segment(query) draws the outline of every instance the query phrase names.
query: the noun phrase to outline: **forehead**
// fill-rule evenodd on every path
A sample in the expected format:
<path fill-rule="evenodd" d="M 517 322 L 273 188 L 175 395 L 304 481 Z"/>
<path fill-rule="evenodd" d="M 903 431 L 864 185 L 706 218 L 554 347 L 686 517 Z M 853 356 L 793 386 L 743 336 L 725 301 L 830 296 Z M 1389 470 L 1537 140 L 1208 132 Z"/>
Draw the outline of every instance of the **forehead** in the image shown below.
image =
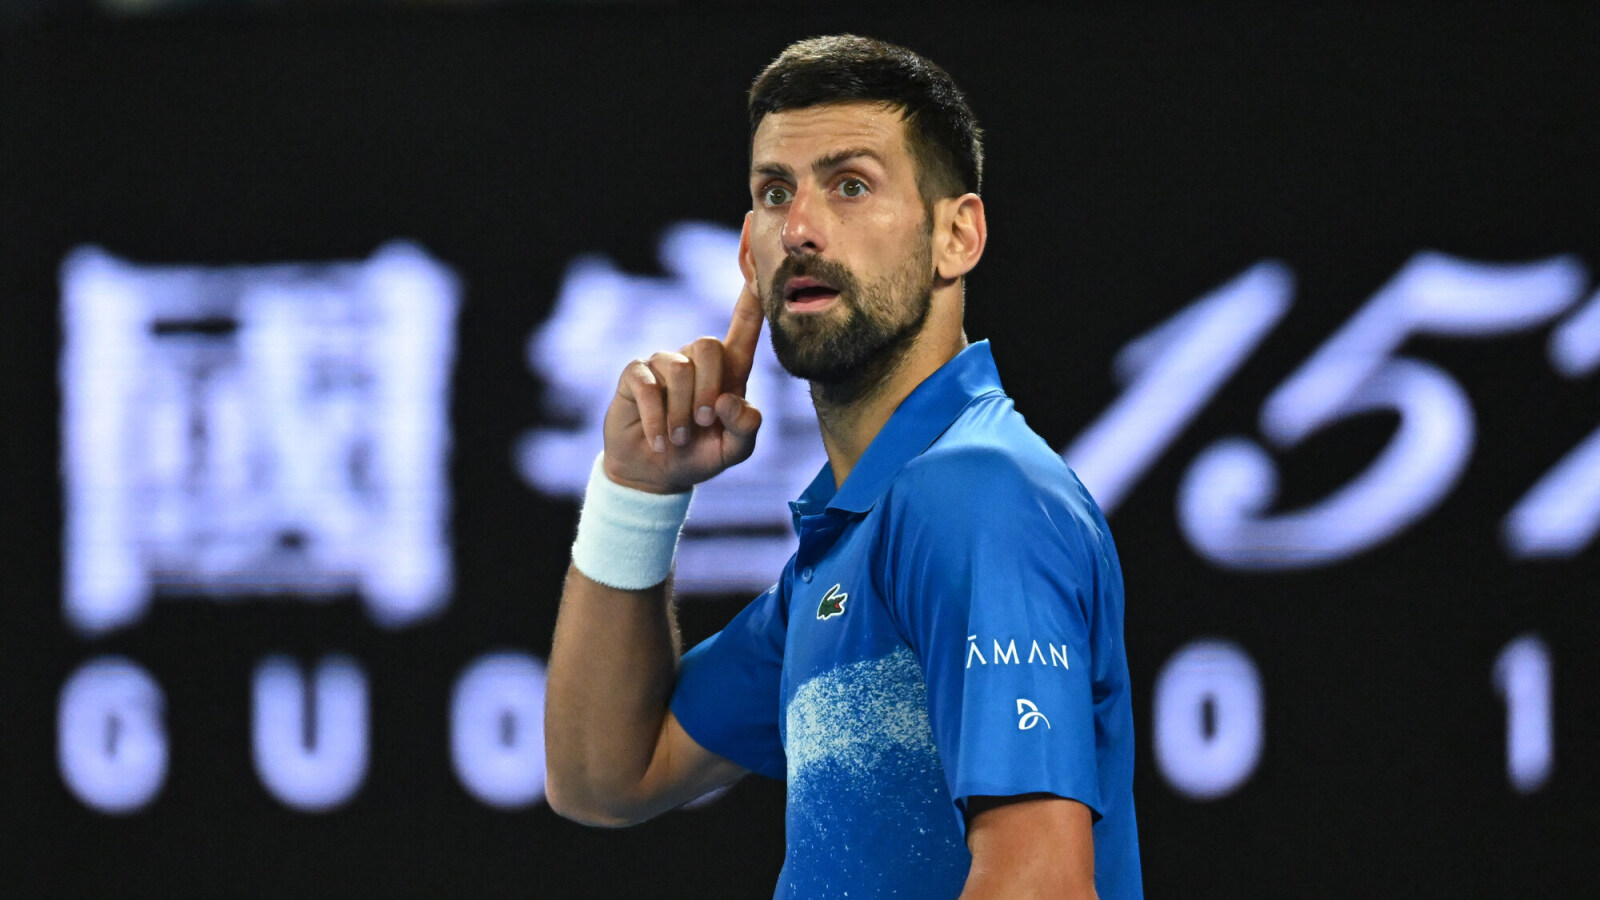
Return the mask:
<path fill-rule="evenodd" d="M 762 119 L 752 139 L 751 154 L 753 166 L 773 163 L 802 166 L 839 149 L 872 149 L 888 162 L 907 155 L 903 114 L 898 108 L 878 102 L 850 102 L 820 105 L 770 113 Z"/>

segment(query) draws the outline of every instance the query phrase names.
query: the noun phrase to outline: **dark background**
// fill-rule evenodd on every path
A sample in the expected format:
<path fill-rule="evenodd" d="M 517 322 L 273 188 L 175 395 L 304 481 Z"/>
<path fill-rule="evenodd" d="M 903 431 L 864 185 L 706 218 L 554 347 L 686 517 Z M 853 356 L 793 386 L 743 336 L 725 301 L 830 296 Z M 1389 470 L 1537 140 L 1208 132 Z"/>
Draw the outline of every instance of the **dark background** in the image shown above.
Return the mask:
<path fill-rule="evenodd" d="M 1216 568 L 1195 555 L 1175 522 L 1174 491 L 1194 455 L 1223 435 L 1254 435 L 1260 401 L 1420 249 L 1493 262 L 1568 254 L 1600 266 L 1600 14 L 1550 7 L 1138 3 L 1079 7 L 764 6 L 214 9 L 142 20 L 40 15 L 0 30 L 0 299 L 3 322 L 5 585 L 0 607 L 0 810 L 6 895 L 751 897 L 769 894 L 782 855 L 782 785 L 750 778 L 717 804 L 618 833 L 579 828 L 538 805 L 516 813 L 488 809 L 460 788 L 449 765 L 449 687 L 466 663 L 492 649 L 546 654 L 576 506 L 526 488 L 509 461 L 516 437 L 539 421 L 541 389 L 523 357 L 572 257 L 602 251 L 633 272 L 652 273 L 660 230 L 684 218 L 735 224 L 746 207 L 743 87 L 791 39 L 851 29 L 909 45 L 940 63 L 963 85 L 987 130 L 990 249 L 969 286 L 968 334 L 990 339 L 1016 405 L 1053 446 L 1064 447 L 1118 395 L 1109 368 L 1116 349 L 1255 262 L 1275 257 L 1296 274 L 1295 307 L 1112 516 L 1128 582 L 1127 640 L 1141 741 L 1136 788 L 1149 897 L 1592 896 L 1600 885 L 1597 687 L 1600 683 L 1600 548 L 1559 561 L 1513 562 L 1497 538 L 1501 518 L 1538 478 L 1600 423 L 1596 378 L 1564 380 L 1545 361 L 1545 329 L 1490 341 L 1415 339 L 1402 350 L 1449 370 L 1473 398 L 1479 437 L 1467 474 L 1441 507 L 1382 547 L 1330 568 L 1260 575 Z M 373 628 L 357 604 L 160 604 L 135 628 L 88 640 L 61 619 L 57 267 L 85 242 L 149 264 L 364 258 L 392 237 L 415 239 L 464 280 L 452 403 L 455 596 L 442 618 L 396 632 Z M 249 680 L 260 658 L 279 651 L 308 662 L 333 651 L 356 657 L 372 685 L 372 763 L 361 792 L 343 809 L 315 816 L 285 810 L 261 786 L 250 764 Z M 1230 638 L 1250 652 L 1265 684 L 1266 745 L 1258 771 L 1237 793 L 1208 803 L 1182 798 L 1151 762 L 1149 686 L 1176 648 L 1202 637 Z M 107 817 L 83 807 L 63 785 L 56 765 L 55 710 L 61 683 L 86 659 L 120 653 L 146 667 L 166 692 L 171 765 L 156 802 L 130 817 Z M 1547 642 L 1555 663 L 1555 768 L 1542 790 L 1518 796 L 1505 779 L 1504 712 L 1489 676 L 1499 648 L 1529 630 Z M 1314 502 L 1367 466 L 1395 425 L 1373 415 L 1326 430 L 1280 461 L 1284 507 Z M 686 602 L 685 631 L 703 637 L 743 602 L 731 596 Z"/>

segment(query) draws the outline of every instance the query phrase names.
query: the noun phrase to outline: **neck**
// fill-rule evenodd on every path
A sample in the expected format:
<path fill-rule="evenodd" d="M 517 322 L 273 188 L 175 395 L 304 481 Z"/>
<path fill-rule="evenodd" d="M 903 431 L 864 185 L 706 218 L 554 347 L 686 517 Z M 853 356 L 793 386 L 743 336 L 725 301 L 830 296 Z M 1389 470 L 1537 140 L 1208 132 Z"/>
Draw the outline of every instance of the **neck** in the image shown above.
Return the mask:
<path fill-rule="evenodd" d="M 811 382 L 811 393 L 824 445 L 833 473 L 836 488 L 840 487 L 901 402 L 921 383 L 968 345 L 958 318 L 954 328 L 938 328 L 932 319 L 914 341 L 881 372 L 873 373 L 876 377 L 842 385 L 828 385 Z"/>

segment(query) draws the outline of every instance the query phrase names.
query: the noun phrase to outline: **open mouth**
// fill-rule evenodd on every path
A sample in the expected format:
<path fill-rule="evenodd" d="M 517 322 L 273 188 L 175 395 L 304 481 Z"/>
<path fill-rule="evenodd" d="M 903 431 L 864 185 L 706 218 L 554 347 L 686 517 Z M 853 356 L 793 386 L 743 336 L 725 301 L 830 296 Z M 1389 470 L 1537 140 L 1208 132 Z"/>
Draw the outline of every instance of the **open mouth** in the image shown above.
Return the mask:
<path fill-rule="evenodd" d="M 830 305 L 838 298 L 840 290 L 818 279 L 809 277 L 792 278 L 785 286 L 784 294 L 786 309 L 802 312 L 820 310 Z"/>

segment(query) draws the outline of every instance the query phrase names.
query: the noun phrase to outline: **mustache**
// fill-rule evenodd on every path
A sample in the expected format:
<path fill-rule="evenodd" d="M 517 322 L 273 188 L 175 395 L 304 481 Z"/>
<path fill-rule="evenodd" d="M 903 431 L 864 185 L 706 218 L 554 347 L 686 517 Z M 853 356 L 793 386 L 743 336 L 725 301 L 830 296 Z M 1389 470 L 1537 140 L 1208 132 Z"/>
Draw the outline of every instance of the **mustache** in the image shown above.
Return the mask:
<path fill-rule="evenodd" d="M 768 303 L 774 307 L 781 306 L 783 299 L 783 285 L 791 279 L 798 277 L 810 277 L 819 279 L 838 289 L 842 296 L 853 296 L 856 288 L 856 280 L 850 269 L 841 263 L 809 254 L 801 256 L 786 256 L 773 275 L 768 288 Z"/>

